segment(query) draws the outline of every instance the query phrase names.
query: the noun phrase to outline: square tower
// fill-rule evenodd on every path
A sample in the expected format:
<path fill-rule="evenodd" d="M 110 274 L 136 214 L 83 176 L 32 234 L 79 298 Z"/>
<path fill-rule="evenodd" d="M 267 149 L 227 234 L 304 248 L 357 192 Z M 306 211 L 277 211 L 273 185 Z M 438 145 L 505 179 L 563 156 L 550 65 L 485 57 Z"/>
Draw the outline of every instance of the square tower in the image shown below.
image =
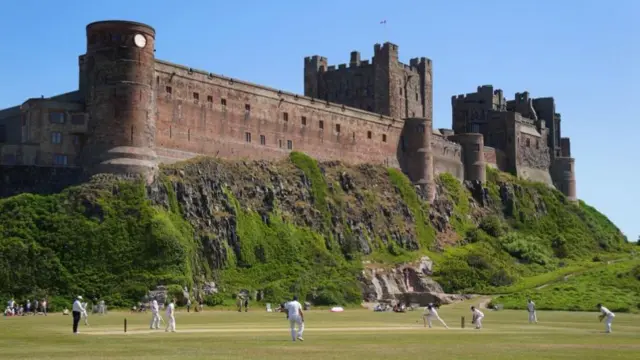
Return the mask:
<path fill-rule="evenodd" d="M 432 61 L 424 57 L 411 59 L 409 65 L 401 63 L 398 59 L 398 46 L 388 42 L 383 44 L 375 44 L 374 49 L 374 56 L 371 62 L 367 60 L 361 60 L 359 52 L 353 51 L 350 55 L 350 63 L 336 66 L 327 66 L 327 59 L 318 55 L 305 58 L 304 79 L 305 96 L 312 97 L 396 118 L 422 117 L 432 120 Z"/>

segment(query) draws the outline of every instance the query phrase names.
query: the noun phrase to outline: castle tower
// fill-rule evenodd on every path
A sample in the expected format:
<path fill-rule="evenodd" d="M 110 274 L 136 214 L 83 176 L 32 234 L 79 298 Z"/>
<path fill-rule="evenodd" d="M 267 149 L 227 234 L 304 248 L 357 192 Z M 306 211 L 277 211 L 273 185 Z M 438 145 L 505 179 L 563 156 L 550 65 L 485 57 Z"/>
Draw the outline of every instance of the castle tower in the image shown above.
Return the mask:
<path fill-rule="evenodd" d="M 402 132 L 402 136 L 405 140 L 405 144 L 403 164 L 403 170 L 413 182 L 425 188 L 427 193 L 427 200 L 431 202 L 434 199 L 435 193 L 433 156 L 431 145 L 431 136 L 433 131 L 431 119 L 423 118 L 409 118 L 405 120 Z"/>
<path fill-rule="evenodd" d="M 464 179 L 470 181 L 478 181 L 482 183 L 486 182 L 486 167 L 484 155 L 484 139 L 482 134 L 478 133 L 465 133 L 463 134 L 459 134 L 449 137 L 450 140 L 459 143 L 462 148 L 464 168 Z"/>
<path fill-rule="evenodd" d="M 101 21 L 89 24 L 86 29 L 87 35 L 87 50 L 83 63 L 85 75 L 85 94 L 87 110 L 89 114 L 89 130 L 87 144 L 83 153 L 83 160 L 90 173 L 151 174 L 157 169 L 155 149 L 156 111 L 154 72 L 155 62 L 154 52 L 155 30 L 148 25 L 126 21 Z"/>

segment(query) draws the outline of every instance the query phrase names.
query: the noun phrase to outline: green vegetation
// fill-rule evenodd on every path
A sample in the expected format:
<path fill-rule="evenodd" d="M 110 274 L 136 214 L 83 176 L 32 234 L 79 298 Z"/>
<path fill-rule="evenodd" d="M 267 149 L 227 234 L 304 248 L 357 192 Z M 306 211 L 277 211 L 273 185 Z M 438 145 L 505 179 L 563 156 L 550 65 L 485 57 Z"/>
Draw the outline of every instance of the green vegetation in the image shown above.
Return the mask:
<path fill-rule="evenodd" d="M 111 182 L 104 184 L 91 184 L 70 188 L 59 194 L 47 196 L 23 194 L 0 201 L 0 293 L 6 297 L 49 296 L 51 305 L 68 304 L 70 296 L 82 294 L 88 298 L 103 298 L 112 306 L 129 306 L 132 299 L 137 299 L 145 294 L 151 284 L 174 284 L 190 287 L 196 279 L 209 273 L 200 262 L 191 226 L 176 213 L 152 206 L 147 198 L 144 184 L 140 182 Z M 65 296 L 58 301 L 55 296 Z"/>
<path fill-rule="evenodd" d="M 533 299 L 538 309 L 545 310 L 594 311 L 596 304 L 601 303 L 614 312 L 640 312 L 640 259 L 609 264 L 606 263 L 578 274 L 568 275 L 537 289 L 529 289 L 497 297 L 492 302 L 498 304 L 503 304 L 505 308 L 514 309 L 525 309 L 527 297 Z"/>
<path fill-rule="evenodd" d="M 551 282 L 561 290 L 550 295 L 549 308 L 574 309 L 582 300 L 566 295 L 585 290 L 576 283 L 574 292 L 559 281 L 568 274 L 586 280 L 592 271 L 604 271 L 605 261 L 624 258 L 633 247 L 607 218 L 585 203 L 569 203 L 561 193 L 542 184 L 532 183 L 489 169 L 486 187 L 489 203 L 480 207 L 466 187 L 448 173 L 438 176 L 438 203 L 431 209 L 406 176 L 398 170 L 370 166 L 356 168 L 333 164 L 320 165 L 306 154 L 291 152 L 290 162 L 276 163 L 253 178 L 259 186 L 271 186 L 268 179 L 281 170 L 290 181 L 265 212 L 260 198 L 234 182 L 238 171 L 252 172 L 248 164 L 241 170 L 231 163 L 209 163 L 207 167 L 228 172 L 219 184 L 209 200 L 217 224 L 229 224 L 229 229 L 201 226 L 210 222 L 208 210 L 196 215 L 175 189 L 198 190 L 199 170 L 182 177 L 179 167 L 173 166 L 159 179 L 167 195 L 165 207 L 152 203 L 142 182 L 110 180 L 106 177 L 48 196 L 25 194 L 0 200 L 0 297 L 26 298 L 48 296 L 51 304 L 68 304 L 69 297 L 78 294 L 105 299 L 111 306 L 128 306 L 157 285 L 165 285 L 178 296 L 184 287 L 195 288 L 207 281 L 215 281 L 222 293 L 204 298 L 209 306 L 226 305 L 238 291 L 260 292 L 265 302 L 277 303 L 295 293 L 320 305 L 358 303 L 362 294 L 357 280 L 366 259 L 384 267 L 413 261 L 426 254 L 435 261 L 435 277 L 447 292 L 502 294 L 505 305 L 516 304 L 537 287 Z M 624 274 L 615 284 L 630 295 L 617 297 L 617 311 L 636 309 L 632 297 L 638 279 Z M 606 287 L 596 287 L 594 298 L 618 294 Z M 442 226 L 443 218 L 450 230 L 438 235 L 433 224 Z M 439 224 L 429 219 L 436 211 Z M 302 220 L 298 212 L 312 215 Z M 290 179 L 293 170 L 300 178 Z M 199 166 L 193 159 L 188 166 Z"/>

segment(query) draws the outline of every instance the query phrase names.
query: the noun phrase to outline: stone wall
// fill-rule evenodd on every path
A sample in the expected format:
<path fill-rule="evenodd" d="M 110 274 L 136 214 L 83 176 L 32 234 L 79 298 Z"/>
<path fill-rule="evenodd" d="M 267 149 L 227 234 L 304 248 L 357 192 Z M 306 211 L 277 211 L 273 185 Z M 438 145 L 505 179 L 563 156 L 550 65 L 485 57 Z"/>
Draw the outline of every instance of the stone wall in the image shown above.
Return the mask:
<path fill-rule="evenodd" d="M 275 159 L 286 157 L 291 150 L 302 151 L 319 160 L 341 160 L 353 163 L 375 163 L 398 167 L 399 145 L 403 121 L 332 103 L 326 102 L 195 70 L 165 62 L 156 61 L 156 90 L 158 113 L 156 139 L 156 147 L 160 149 L 170 149 L 173 154 L 196 153 L 226 158 Z"/>
<path fill-rule="evenodd" d="M 434 134 L 432 137 L 432 141 L 431 146 L 433 154 L 434 172 L 437 175 L 444 172 L 450 173 L 461 181 L 464 179 L 464 170 L 462 160 L 462 149 L 460 145 L 445 139 L 442 137 Z"/>
<path fill-rule="evenodd" d="M 493 168 L 503 171 L 507 172 L 507 161 L 506 156 L 503 151 L 496 149 L 492 147 L 484 146 L 484 155 L 485 161 L 487 165 Z"/>
<path fill-rule="evenodd" d="M 80 168 L 59 168 L 28 166 L 0 166 L 0 197 L 6 197 L 16 195 L 22 193 L 28 193 L 47 194 L 59 192 L 69 186 L 75 185 L 88 180 Z"/>

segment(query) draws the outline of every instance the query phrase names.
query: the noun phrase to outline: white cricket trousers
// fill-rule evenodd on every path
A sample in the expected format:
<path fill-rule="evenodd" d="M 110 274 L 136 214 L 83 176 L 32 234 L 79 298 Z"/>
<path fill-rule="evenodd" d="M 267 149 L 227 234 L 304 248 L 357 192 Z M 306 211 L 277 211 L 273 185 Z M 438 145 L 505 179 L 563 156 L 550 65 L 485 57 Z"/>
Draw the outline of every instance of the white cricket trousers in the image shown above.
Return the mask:
<path fill-rule="evenodd" d="M 152 317 L 150 325 L 150 329 L 157 329 L 159 328 L 160 320 L 160 316 L 158 312 L 152 312 Z"/>
<path fill-rule="evenodd" d="M 303 322 L 301 317 L 299 316 L 290 316 L 289 319 L 292 340 L 295 341 L 297 337 L 301 337 L 303 336 L 304 326 L 304 322 Z M 298 328 L 298 330 L 296 333 L 295 327 L 296 329 L 296 324 Z"/>
<path fill-rule="evenodd" d="M 482 327 L 482 320 L 484 316 L 478 316 L 478 318 L 476 320 L 476 329 L 481 329 Z"/>
<path fill-rule="evenodd" d="M 537 316 L 536 311 L 530 311 L 529 314 L 529 323 L 537 323 Z"/>
<path fill-rule="evenodd" d="M 170 315 L 168 318 L 167 327 L 166 325 L 165 331 L 168 331 L 175 332 L 176 328 L 175 317 L 174 315 Z"/>
<path fill-rule="evenodd" d="M 609 333 L 613 330 L 611 328 L 612 322 L 615 316 L 614 314 L 610 314 L 612 315 L 608 315 L 605 320 L 605 330 L 608 334 Z"/>
<path fill-rule="evenodd" d="M 426 315 L 427 323 L 429 328 L 432 328 L 432 320 L 435 319 L 441 322 L 445 328 L 449 328 L 448 327 L 444 321 L 438 316 L 428 314 L 430 315 Z"/>

